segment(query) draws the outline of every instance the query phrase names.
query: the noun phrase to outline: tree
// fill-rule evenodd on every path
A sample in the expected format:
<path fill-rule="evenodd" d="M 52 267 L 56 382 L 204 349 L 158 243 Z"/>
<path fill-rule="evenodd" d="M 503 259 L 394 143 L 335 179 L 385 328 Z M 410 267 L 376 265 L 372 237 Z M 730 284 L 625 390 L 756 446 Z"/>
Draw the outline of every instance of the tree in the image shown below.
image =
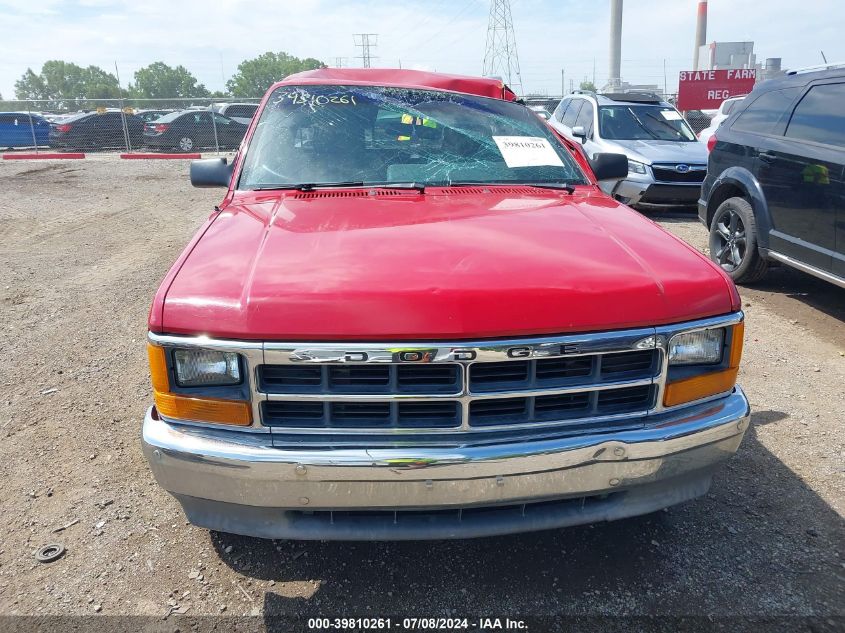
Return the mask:
<path fill-rule="evenodd" d="M 597 89 L 594 83 L 585 79 L 585 80 L 581 82 L 579 87 L 581 91 L 586 91 L 597 92 Z"/>
<path fill-rule="evenodd" d="M 231 95 L 237 97 L 261 97 L 271 85 L 289 75 L 303 71 L 326 67 L 325 63 L 312 58 L 300 59 L 283 52 L 276 53 L 267 52 L 255 58 L 243 61 L 239 64 L 237 72 L 227 83 L 227 88 Z"/>
<path fill-rule="evenodd" d="M 162 62 L 155 62 L 135 72 L 135 85 L 130 87 L 130 93 L 133 97 L 150 99 L 179 98 L 201 98 L 208 97 L 210 93 L 203 84 L 198 83 L 196 77 L 181 65 L 174 68 Z"/>
<path fill-rule="evenodd" d="M 39 75 L 28 68 L 19 81 L 15 81 L 15 91 L 17 99 L 43 99 L 50 100 L 52 108 L 62 108 L 70 101 L 85 102 L 118 98 L 123 94 L 115 76 L 96 66 L 84 68 L 72 63 L 56 60 L 51 60 L 44 63 Z"/>

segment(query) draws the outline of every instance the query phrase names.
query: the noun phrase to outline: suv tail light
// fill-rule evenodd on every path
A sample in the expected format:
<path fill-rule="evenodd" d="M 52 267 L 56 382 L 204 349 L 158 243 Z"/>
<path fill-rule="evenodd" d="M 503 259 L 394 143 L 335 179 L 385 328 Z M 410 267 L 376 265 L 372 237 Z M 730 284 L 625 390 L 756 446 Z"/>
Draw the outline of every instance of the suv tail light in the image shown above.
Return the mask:
<path fill-rule="evenodd" d="M 717 143 L 717 139 L 715 134 L 713 134 L 708 138 L 707 143 L 707 147 L 708 153 L 712 151 Z"/>
<path fill-rule="evenodd" d="M 61 133 L 65 133 L 69 132 L 72 128 L 72 124 L 60 124 L 55 126 L 56 131 L 60 132 Z"/>

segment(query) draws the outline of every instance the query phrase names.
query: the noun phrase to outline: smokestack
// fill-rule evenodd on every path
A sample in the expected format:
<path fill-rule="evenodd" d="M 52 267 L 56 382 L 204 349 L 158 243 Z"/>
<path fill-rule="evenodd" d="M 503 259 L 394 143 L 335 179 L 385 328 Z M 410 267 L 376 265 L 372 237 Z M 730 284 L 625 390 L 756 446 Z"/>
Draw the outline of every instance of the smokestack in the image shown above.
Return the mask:
<path fill-rule="evenodd" d="M 608 83 L 612 86 L 619 86 L 621 83 L 621 49 L 622 27 L 623 0 L 611 0 L 610 35 L 610 56 L 609 79 Z"/>
<path fill-rule="evenodd" d="M 700 47 L 706 44 L 707 32 L 707 19 L 708 5 L 707 0 L 703 0 L 698 3 L 694 56 L 693 61 L 693 70 L 699 70 L 699 57 Z"/>

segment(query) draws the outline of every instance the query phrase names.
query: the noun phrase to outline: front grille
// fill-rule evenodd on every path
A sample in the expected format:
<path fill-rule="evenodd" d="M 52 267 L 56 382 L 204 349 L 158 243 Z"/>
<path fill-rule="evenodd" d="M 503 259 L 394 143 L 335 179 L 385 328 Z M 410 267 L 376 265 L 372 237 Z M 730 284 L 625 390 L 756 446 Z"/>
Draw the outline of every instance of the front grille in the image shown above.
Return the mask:
<path fill-rule="evenodd" d="M 471 426 L 482 427 L 562 420 L 569 420 L 591 416 L 601 416 L 640 411 L 653 406 L 653 386 L 648 385 L 624 389 L 612 390 L 605 392 L 584 392 L 535 397 L 490 399 L 473 401 L 470 405 Z"/>
<path fill-rule="evenodd" d="M 524 361 L 510 361 L 487 363 L 470 364 L 469 386 L 473 394 L 506 390 L 541 389 L 579 385 L 585 385 L 597 382 L 603 377 L 612 379 L 646 377 L 652 376 L 656 368 L 657 354 L 656 350 L 588 356 L 555 358 Z"/>
<path fill-rule="evenodd" d="M 265 425 L 284 428 L 367 429 L 400 429 L 431 428 L 436 429 L 456 427 L 460 425 L 459 403 L 455 401 L 363 402 L 310 402 L 281 400 L 262 402 L 262 418 Z"/>
<path fill-rule="evenodd" d="M 293 365 L 260 365 L 258 372 L 258 381 L 261 392 L 273 394 L 306 394 L 321 393 L 326 395 L 341 394 L 383 394 L 456 393 L 460 391 L 460 366 L 447 364 L 425 364 L 417 365 L 379 364 Z"/>
<path fill-rule="evenodd" d="M 310 361 L 260 365 L 257 369 L 262 424 L 283 430 L 324 430 L 328 433 L 351 431 L 394 432 L 404 430 L 489 430 L 556 425 L 572 430 L 631 428 L 631 415 L 642 416 L 655 407 L 662 355 L 657 349 L 566 355 L 558 345 L 554 352 L 557 356 L 512 360 L 472 359 L 466 362 L 390 362 L 390 358 L 368 363 L 320 362 Z"/>
<path fill-rule="evenodd" d="M 681 172 L 677 171 L 675 163 L 668 165 L 651 165 L 655 180 L 663 182 L 692 183 L 702 183 L 706 175 L 706 165 L 690 165 L 691 170 Z"/>

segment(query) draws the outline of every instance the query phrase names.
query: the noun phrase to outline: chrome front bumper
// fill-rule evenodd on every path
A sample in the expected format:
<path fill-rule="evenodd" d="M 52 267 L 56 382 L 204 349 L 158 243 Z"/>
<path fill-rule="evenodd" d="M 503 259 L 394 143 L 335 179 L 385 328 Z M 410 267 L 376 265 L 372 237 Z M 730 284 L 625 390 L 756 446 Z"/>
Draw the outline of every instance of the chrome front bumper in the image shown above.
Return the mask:
<path fill-rule="evenodd" d="M 148 410 L 143 427 L 143 449 L 159 484 L 179 499 L 192 523 L 211 529 L 267 538 L 325 539 L 387 539 L 456 538 L 553 528 L 648 513 L 706 493 L 714 466 L 736 452 L 749 423 L 749 404 L 738 387 L 728 396 L 653 418 L 646 429 L 528 442 L 452 448 L 278 448 L 268 435 L 172 424 L 161 420 L 153 409 Z M 371 511 L 366 517 L 350 512 Z M 472 510 L 485 507 L 484 515 Z"/>

